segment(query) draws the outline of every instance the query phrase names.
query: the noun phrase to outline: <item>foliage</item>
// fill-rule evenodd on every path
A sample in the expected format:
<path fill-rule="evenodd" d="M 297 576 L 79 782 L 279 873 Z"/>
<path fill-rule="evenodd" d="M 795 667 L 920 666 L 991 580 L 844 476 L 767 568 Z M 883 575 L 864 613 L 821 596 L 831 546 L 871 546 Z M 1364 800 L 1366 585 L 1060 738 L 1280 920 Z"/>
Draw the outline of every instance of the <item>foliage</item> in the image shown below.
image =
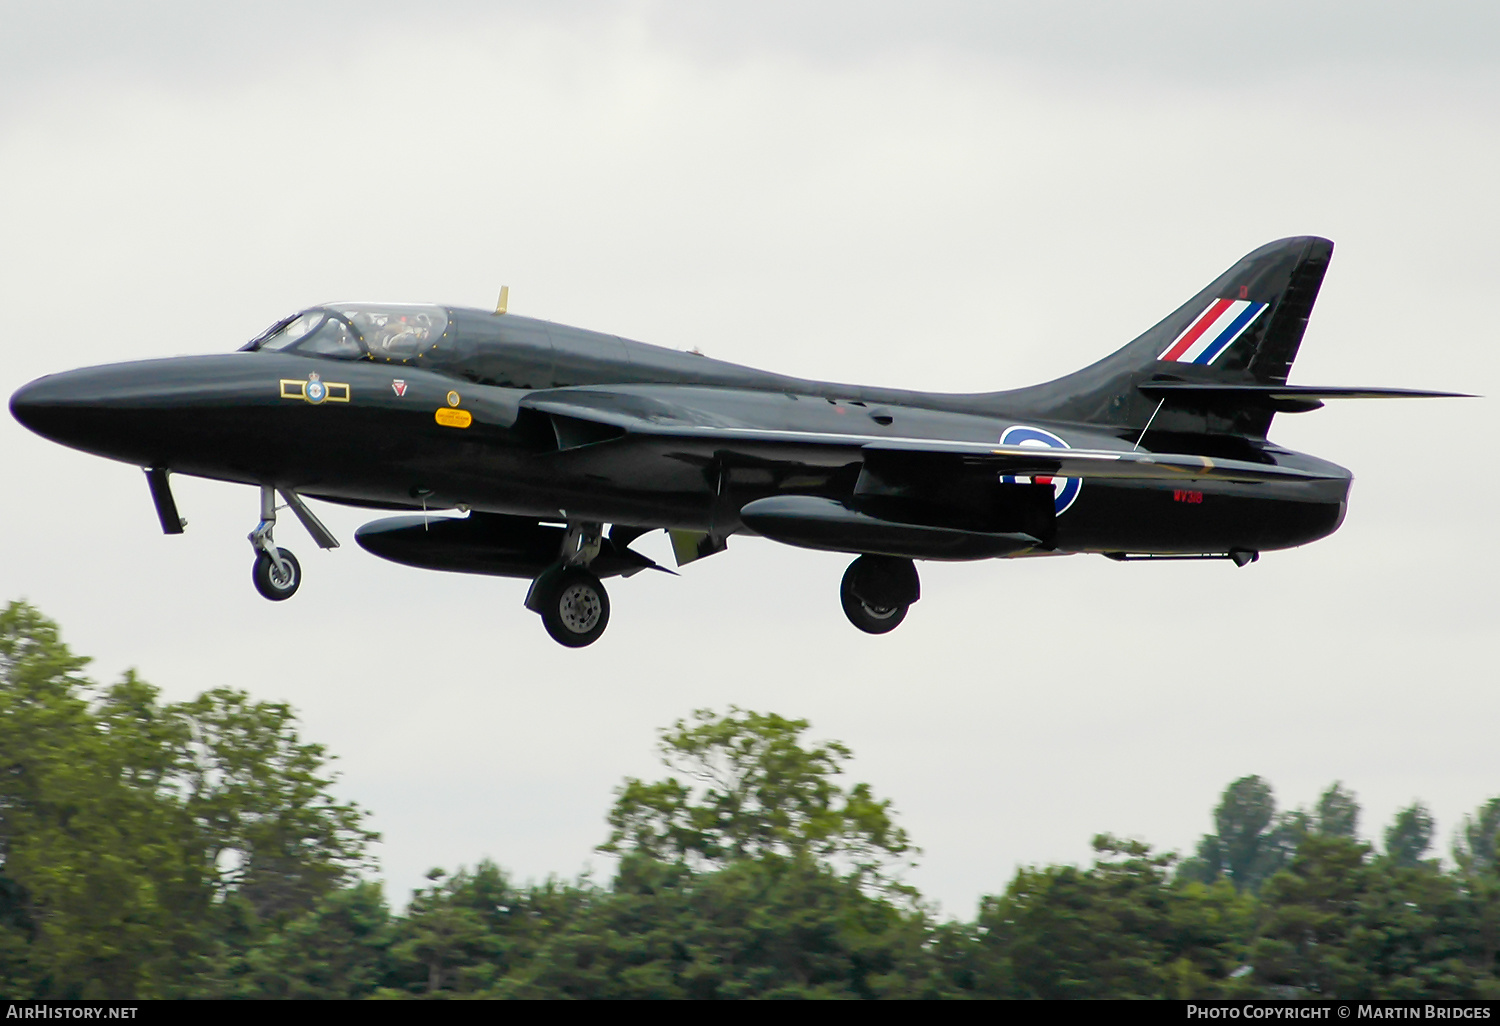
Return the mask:
<path fill-rule="evenodd" d="M 390 973 L 391 917 L 378 883 L 359 882 L 343 889 L 333 890 L 319 897 L 311 909 L 287 922 L 281 930 L 269 931 L 246 953 L 236 978 L 217 996 L 304 999 L 344 999 L 371 996 Z"/>
<path fill-rule="evenodd" d="M 1410 868 L 1417 867 L 1431 847 L 1434 830 L 1434 822 L 1430 812 L 1422 803 L 1418 802 L 1399 811 L 1384 834 L 1386 856 L 1394 865 Z"/>
<path fill-rule="evenodd" d="M 1475 874 L 1481 874 L 1488 870 L 1500 868 L 1500 796 L 1489 800 L 1472 815 L 1465 817 L 1454 844 L 1454 859 L 1465 871 Z"/>
<path fill-rule="evenodd" d="M 249 902 L 258 917 L 268 920 L 310 907 L 321 896 L 372 865 L 366 849 L 378 836 L 362 827 L 363 814 L 355 805 L 338 802 L 327 790 L 334 780 L 319 773 L 327 761 L 324 746 L 300 741 L 291 709 L 283 703 L 252 702 L 246 694 L 217 688 L 163 712 L 169 718 L 176 718 L 186 730 L 175 773 L 163 785 L 168 786 L 192 821 L 213 874 L 216 896 L 236 893 Z"/>
<path fill-rule="evenodd" d="M 162 704 L 155 689 L 131 672 L 116 684 L 100 688 L 79 673 L 88 661 L 70 653 L 54 624 L 25 603 L 13 602 L 0 613 L 0 954 L 0 979 L 23 979 L 25 991 L 40 997 L 168 997 L 186 994 L 184 979 L 222 946 L 217 931 L 232 922 L 231 907 L 243 907 L 250 920 L 274 921 L 310 907 L 322 896 L 354 882 L 374 835 L 361 827 L 362 812 L 330 796 L 323 749 L 300 741 L 290 709 L 221 688 L 187 703 Z"/>
<path fill-rule="evenodd" d="M 651 784 L 629 777 L 618 790 L 609 818 L 612 834 L 599 850 L 615 854 L 636 853 L 655 860 L 682 863 L 698 870 L 718 869 L 739 861 L 772 857 L 793 861 L 812 860 L 835 868 L 859 882 L 889 889 L 916 850 L 890 816 L 890 801 L 875 800 L 868 784 L 858 783 L 845 791 L 833 779 L 852 755 L 846 747 L 833 740 L 804 748 L 799 739 L 809 722 L 732 708 L 726 716 L 702 709 L 661 733 L 658 748 L 665 766 L 679 774 Z"/>
<path fill-rule="evenodd" d="M 1021 870 L 1003 896 L 983 900 L 978 921 L 980 957 L 973 988 L 984 996 L 1025 998 L 1186 997 L 1232 996 L 1238 988 L 1230 977 L 1253 924 L 1253 902 L 1228 883 L 1171 885 L 1169 871 L 1176 856 L 1156 853 L 1140 842 L 1100 836 L 1093 843 L 1100 856 L 1087 871 L 1068 866 Z"/>
<path fill-rule="evenodd" d="M 1278 817 L 1275 800 L 1269 784 L 1256 775 L 1235 780 L 1226 788 L 1214 813 L 1215 833 L 1202 837 L 1195 857 L 1181 865 L 1180 877 L 1208 884 L 1225 877 L 1239 890 L 1253 892 L 1287 861 L 1295 836 L 1302 824 L 1297 817 Z"/>
<path fill-rule="evenodd" d="M 1336 782 L 1322 794 L 1314 811 L 1301 809 L 1279 814 L 1270 785 L 1257 775 L 1237 779 L 1226 788 L 1214 813 L 1216 833 L 1204 836 L 1193 859 L 1187 860 L 1179 871 L 1183 879 L 1210 883 L 1225 876 L 1241 891 L 1257 892 L 1266 881 L 1290 862 L 1303 837 L 1310 833 L 1353 840 L 1357 833 L 1359 807 L 1353 795 Z"/>
<path fill-rule="evenodd" d="M 852 754 L 838 742 L 805 743 L 806 721 L 733 709 L 722 716 L 703 709 L 661 733 L 659 748 L 671 775 L 653 784 L 630 778 L 617 790 L 604 850 L 620 856 L 615 879 L 517 883 L 490 861 L 450 875 L 435 869 L 400 914 L 392 914 L 378 884 L 361 878 L 373 839 L 358 808 L 333 798 L 324 748 L 300 739 L 291 709 L 220 688 L 171 704 L 132 672 L 105 688 L 90 682 L 50 621 L 22 602 L 0 611 L 0 995 L 39 998 L 771 998 L 1064 997 L 1433 999 L 1500 998 L 1500 798 L 1489 800 L 1459 826 L 1451 869 L 1432 858 L 1433 817 L 1419 802 L 1399 811 L 1385 831 L 1383 855 L 1359 839 L 1356 796 L 1335 782 L 1312 808 L 1279 813 L 1270 784 L 1254 775 L 1230 783 L 1213 814 L 1214 829 L 1184 863 L 1137 840 L 1097 836 L 1092 865 L 1025 867 L 969 921 L 935 922 L 898 874 L 916 850 L 868 785 L 837 781 Z"/>
<path fill-rule="evenodd" d="M 611 891 L 595 894 L 574 920 L 547 940 L 529 968 L 505 980 L 492 992 L 495 996 L 600 998 L 921 997 L 929 970 L 925 918 L 864 893 L 857 884 L 808 859 L 790 859 L 773 855 L 736 861 L 721 869 L 697 874 L 680 863 L 665 863 L 635 853 L 626 857 Z"/>
<path fill-rule="evenodd" d="M 1353 794 L 1336 782 L 1321 795 L 1314 814 L 1310 819 L 1314 830 L 1321 835 L 1352 840 L 1356 838 L 1358 830 L 1359 807 Z"/>

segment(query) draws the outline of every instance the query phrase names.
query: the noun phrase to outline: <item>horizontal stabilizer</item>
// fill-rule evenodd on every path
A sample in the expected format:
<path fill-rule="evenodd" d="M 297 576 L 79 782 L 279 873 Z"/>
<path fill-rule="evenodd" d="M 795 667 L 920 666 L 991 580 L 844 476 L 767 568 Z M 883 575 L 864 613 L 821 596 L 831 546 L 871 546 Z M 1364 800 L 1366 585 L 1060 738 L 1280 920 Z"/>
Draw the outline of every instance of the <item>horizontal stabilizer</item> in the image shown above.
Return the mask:
<path fill-rule="evenodd" d="M 1463 393 L 1383 387 L 1317 386 L 1171 381 L 1154 380 L 1142 383 L 1137 387 L 1146 396 L 1176 405 L 1253 407 L 1278 412 L 1304 412 L 1322 407 L 1324 399 L 1367 398 L 1441 398 L 1474 397 Z"/>
<path fill-rule="evenodd" d="M 1191 455 L 1132 451 L 1064 449 L 1021 446 L 999 446 L 980 443 L 884 441 L 863 446 L 866 452 L 924 453 L 965 456 L 967 462 L 981 463 L 1000 474 L 1022 476 L 1043 476 L 1094 479 L 1162 480 L 1166 481 L 1207 480 L 1248 483 L 1309 481 L 1331 479 L 1326 475 L 1275 465 Z"/>

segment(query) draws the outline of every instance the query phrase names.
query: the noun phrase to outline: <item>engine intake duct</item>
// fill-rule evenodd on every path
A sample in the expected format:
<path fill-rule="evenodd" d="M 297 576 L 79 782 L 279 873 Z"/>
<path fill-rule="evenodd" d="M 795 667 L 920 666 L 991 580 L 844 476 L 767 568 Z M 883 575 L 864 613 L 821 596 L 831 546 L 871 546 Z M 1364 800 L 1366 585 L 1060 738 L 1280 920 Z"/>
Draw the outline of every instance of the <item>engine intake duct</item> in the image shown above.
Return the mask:
<path fill-rule="evenodd" d="M 473 512 L 467 518 L 403 516 L 380 519 L 361 526 L 355 533 L 356 542 L 365 550 L 384 559 L 419 568 L 532 579 L 559 561 L 566 529 L 542 524 L 529 518 Z M 651 559 L 606 537 L 588 570 L 599 577 L 626 576 L 657 565 Z"/>

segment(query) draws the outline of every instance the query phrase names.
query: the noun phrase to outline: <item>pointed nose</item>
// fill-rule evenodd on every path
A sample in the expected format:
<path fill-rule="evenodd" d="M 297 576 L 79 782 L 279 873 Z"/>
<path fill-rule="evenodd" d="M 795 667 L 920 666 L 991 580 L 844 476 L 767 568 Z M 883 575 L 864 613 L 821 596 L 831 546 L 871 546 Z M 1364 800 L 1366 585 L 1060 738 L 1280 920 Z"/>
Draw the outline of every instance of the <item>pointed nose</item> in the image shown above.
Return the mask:
<path fill-rule="evenodd" d="M 22 424 L 44 437 L 67 445 L 78 445 L 80 439 L 98 433 L 100 415 L 119 408 L 140 405 L 139 364 L 118 364 L 84 368 L 42 377 L 24 386 L 13 394 L 10 401 L 11 414 Z"/>
<path fill-rule="evenodd" d="M 27 428 L 52 441 L 101 456 L 137 463 L 156 458 L 183 428 L 168 415 L 172 403 L 181 399 L 182 393 L 201 393 L 203 372 L 193 370 L 197 363 L 210 358 L 183 358 L 179 360 L 147 361 L 91 367 L 43 377 L 27 384 L 13 394 L 9 403 L 12 415 Z"/>
<path fill-rule="evenodd" d="M 80 390 L 70 379 L 73 374 L 58 374 L 40 378 L 18 389 L 11 397 L 9 406 L 12 416 L 23 425 L 38 434 L 53 440 L 61 441 L 58 435 L 59 428 L 64 428 L 69 418 L 70 407 L 79 406 L 86 390 Z"/>

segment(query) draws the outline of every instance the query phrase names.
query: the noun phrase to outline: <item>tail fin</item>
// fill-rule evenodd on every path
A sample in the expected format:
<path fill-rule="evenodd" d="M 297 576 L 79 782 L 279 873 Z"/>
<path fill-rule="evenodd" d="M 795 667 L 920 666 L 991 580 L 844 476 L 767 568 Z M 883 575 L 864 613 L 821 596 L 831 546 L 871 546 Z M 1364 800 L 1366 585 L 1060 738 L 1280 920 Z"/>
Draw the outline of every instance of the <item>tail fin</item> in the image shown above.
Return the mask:
<path fill-rule="evenodd" d="M 1277 240 L 1250 253 L 1183 305 L 1133 341 L 1096 364 L 1052 382 L 1004 394 L 1009 405 L 1022 404 L 1047 419 L 1115 425 L 1125 433 L 1152 424 L 1152 433 L 1230 434 L 1264 438 L 1276 406 L 1253 400 L 1254 389 L 1151 389 L 1152 383 L 1260 386 L 1285 385 L 1332 254 L 1332 241 L 1310 236 Z"/>

